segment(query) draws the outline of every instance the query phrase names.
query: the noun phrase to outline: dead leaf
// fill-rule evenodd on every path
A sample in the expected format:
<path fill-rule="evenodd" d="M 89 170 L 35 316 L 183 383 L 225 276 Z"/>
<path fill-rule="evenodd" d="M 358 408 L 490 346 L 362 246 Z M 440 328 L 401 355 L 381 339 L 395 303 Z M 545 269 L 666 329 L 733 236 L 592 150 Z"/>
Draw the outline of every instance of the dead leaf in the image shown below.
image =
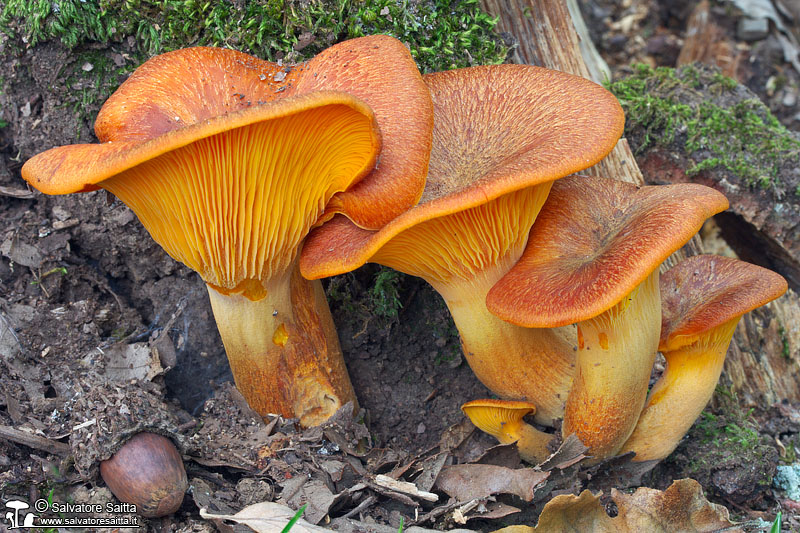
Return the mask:
<path fill-rule="evenodd" d="M 714 531 L 735 525 L 729 521 L 729 511 L 723 506 L 708 502 L 703 495 L 702 488 L 697 481 L 690 479 L 676 480 L 665 492 L 647 488 L 640 488 L 630 495 L 612 489 L 612 496 L 619 510 L 619 517 L 624 519 L 632 531 L 663 531 L 667 532 L 678 531 L 696 532 Z"/>
<path fill-rule="evenodd" d="M 512 469 L 518 469 L 521 465 L 521 461 L 516 443 L 511 444 L 500 444 L 488 449 L 485 453 L 474 462 L 478 464 L 486 464 L 505 467 Z"/>
<path fill-rule="evenodd" d="M 414 481 L 415 485 L 420 489 L 424 491 L 430 491 L 434 485 L 435 481 L 449 456 L 449 453 L 439 453 L 423 461 L 422 462 L 422 472 Z"/>
<path fill-rule="evenodd" d="M 332 460 L 321 460 L 319 462 L 320 468 L 330 476 L 331 481 L 337 483 L 341 481 L 346 467 L 346 465 L 344 462 Z"/>
<path fill-rule="evenodd" d="M 117 344 L 103 351 L 106 362 L 104 377 L 110 382 L 127 382 L 132 380 L 149 381 L 164 371 L 158 358 L 146 343 L 136 343 L 132 344 Z"/>
<path fill-rule="evenodd" d="M 15 239 L 8 239 L 0 245 L 0 253 L 8 258 L 15 263 L 32 268 L 38 268 L 43 261 L 43 257 L 39 250 L 35 247 L 19 241 Z"/>
<path fill-rule="evenodd" d="M 602 533 L 623 532 L 617 529 L 613 519 L 607 515 L 599 497 L 594 495 L 588 490 L 584 490 L 579 496 L 569 495 L 556 496 L 546 504 L 540 515 L 535 531 L 545 533 L 553 533 L 566 530 L 579 531 L 592 531 L 596 533 Z M 506 531 L 502 533 L 524 533 L 521 531 L 511 532 Z"/>
<path fill-rule="evenodd" d="M 466 516 L 466 520 L 477 519 L 477 518 L 487 520 L 503 518 L 512 514 L 519 513 L 521 509 L 499 502 L 491 502 L 484 505 L 479 505 L 471 512 Z"/>
<path fill-rule="evenodd" d="M 538 467 L 545 471 L 556 469 L 562 470 L 571 466 L 577 463 L 586 457 L 585 452 L 589 449 L 580 440 L 576 435 L 573 434 L 568 436 L 555 452 L 545 461 Z"/>
<path fill-rule="evenodd" d="M 475 427 L 468 418 L 464 418 L 458 423 L 446 429 L 441 436 L 439 446 L 442 451 L 449 451 L 454 449 L 461 445 L 474 431 Z"/>
<path fill-rule="evenodd" d="M 205 509 L 200 509 L 200 517 L 212 520 L 218 523 L 225 520 L 233 521 L 245 525 L 258 533 L 280 533 L 297 512 L 283 505 L 271 502 L 264 502 L 251 505 L 232 515 L 221 514 L 217 515 L 208 513 Z M 292 533 L 330 533 L 331 530 L 311 524 L 301 518 L 292 526 Z"/>
<path fill-rule="evenodd" d="M 307 505 L 304 515 L 308 521 L 313 524 L 317 524 L 327 515 L 329 510 L 336 500 L 335 496 L 330 489 L 323 481 L 316 479 L 312 479 L 302 486 L 302 498 Z"/>
<path fill-rule="evenodd" d="M 464 502 L 474 499 L 482 499 L 499 493 L 515 494 L 527 502 L 533 499 L 535 489 L 548 478 L 549 473 L 527 468 L 514 470 L 500 466 L 477 464 L 465 464 L 444 467 L 436 481 L 436 486 L 452 497 Z"/>
<path fill-rule="evenodd" d="M 592 531 L 598 533 L 631 533 L 645 531 L 651 533 L 669 533 L 679 531 L 689 533 L 710 532 L 733 526 L 725 507 L 708 502 L 703 495 L 701 486 L 693 479 L 676 480 L 665 492 L 649 488 L 640 488 L 630 495 L 612 489 L 611 497 L 617 508 L 617 517 L 610 517 L 599 497 L 586 490 L 578 496 L 564 495 L 553 498 L 544 508 L 534 531 L 545 533 L 567 531 Z M 738 528 L 725 531 L 743 531 Z"/>

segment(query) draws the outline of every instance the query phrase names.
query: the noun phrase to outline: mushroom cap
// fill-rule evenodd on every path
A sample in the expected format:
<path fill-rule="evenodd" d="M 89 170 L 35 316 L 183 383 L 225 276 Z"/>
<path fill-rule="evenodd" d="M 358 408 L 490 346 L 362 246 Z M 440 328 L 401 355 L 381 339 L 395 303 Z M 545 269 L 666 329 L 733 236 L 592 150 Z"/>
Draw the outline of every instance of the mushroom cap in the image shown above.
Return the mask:
<path fill-rule="evenodd" d="M 299 76 L 295 89 L 298 94 L 322 90 L 336 90 L 346 92 L 363 100 L 372 108 L 380 128 L 383 142 L 377 166 L 370 175 L 351 188 L 334 196 L 326 207 L 326 219 L 338 212 L 343 213 L 358 226 L 370 229 L 378 229 L 418 202 L 424 188 L 431 148 L 434 111 L 430 93 L 407 47 L 396 38 L 386 35 L 374 35 L 350 40 L 323 50 L 308 63 L 306 72 Z"/>
<path fill-rule="evenodd" d="M 244 109 L 293 96 L 292 88 L 297 78 L 303 71 L 304 65 L 284 68 L 275 63 L 264 61 L 248 54 L 226 48 L 192 47 L 169 52 L 152 57 L 137 68 L 130 76 L 104 103 L 95 121 L 95 134 L 101 142 L 142 141 L 155 138 L 165 133 Z"/>
<path fill-rule="evenodd" d="M 345 106 L 373 121 L 373 135 L 376 152 L 380 141 L 379 133 L 369 107 L 361 101 L 345 93 L 329 91 L 320 92 L 279 100 L 261 105 L 248 107 L 202 119 L 187 126 L 179 127 L 183 120 L 176 114 L 176 128 L 159 133 L 161 117 L 154 111 L 148 114 L 156 118 L 151 130 L 148 125 L 142 128 L 148 132 L 137 134 L 123 127 L 120 134 L 123 140 L 108 141 L 101 144 L 79 144 L 56 147 L 36 155 L 26 162 L 22 169 L 22 177 L 41 192 L 48 194 L 67 194 L 77 192 L 87 192 L 101 188 L 101 182 L 143 163 L 198 141 L 232 130 L 301 113 L 325 106 Z M 373 165 L 369 164 L 359 175 L 360 180 Z M 154 133 L 154 138 L 145 136 Z"/>
<path fill-rule="evenodd" d="M 500 400 L 490 399 L 481 399 L 468 402 L 462 405 L 461 409 L 474 425 L 484 432 L 493 436 L 505 444 L 520 439 L 519 427 L 525 415 L 536 413 L 536 407 L 534 403 L 523 401 Z"/>
<path fill-rule="evenodd" d="M 334 193 L 345 190 L 371 170 L 379 147 L 379 135 L 370 108 L 350 95 L 337 92 L 316 92 L 242 109 L 142 141 L 124 141 L 57 147 L 34 157 L 22 168 L 25 179 L 44 192 L 70 192 L 95 182 L 121 199 L 133 210 L 154 239 L 174 258 L 198 272 L 207 283 L 226 294 L 241 292 L 253 300 L 265 296 L 262 282 L 287 271 L 296 256 L 300 244 Z"/>
<path fill-rule="evenodd" d="M 434 110 L 433 144 L 425 189 L 419 204 L 396 218 L 377 232 L 363 230 L 342 217 L 337 217 L 311 232 L 304 246 L 300 264 L 303 275 L 312 279 L 330 276 L 353 270 L 366 262 L 387 242 L 400 233 L 423 222 L 470 209 L 515 191 L 551 181 L 595 164 L 611 151 L 623 130 L 624 116 L 615 97 L 600 86 L 583 78 L 552 70 L 526 65 L 497 65 L 473 67 L 424 75 L 433 100 Z"/>
<path fill-rule="evenodd" d="M 737 259 L 712 255 L 698 255 L 686 259 L 661 276 L 662 325 L 659 351 L 671 351 L 695 342 L 699 336 L 781 296 L 788 288 L 786 280 L 775 272 Z"/>
<path fill-rule="evenodd" d="M 187 48 L 153 57 L 138 68 L 105 103 L 96 120 L 95 131 L 101 142 L 143 142 L 155 139 L 170 132 L 216 120 L 219 116 L 277 101 L 320 92 L 344 92 L 365 103 L 372 109 L 384 139 L 379 165 L 373 171 L 368 181 L 349 192 L 342 191 L 330 203 L 327 218 L 338 212 L 343 212 L 361 226 L 376 228 L 416 203 L 423 191 L 431 143 L 433 112 L 429 92 L 407 48 L 397 39 L 382 34 L 343 42 L 328 48 L 307 63 L 283 66 L 229 49 L 205 47 Z M 56 193 L 96 190 L 98 179 L 76 175 L 72 187 L 62 186 Z M 189 129 L 184 135 L 203 135 L 204 128 Z M 102 149 L 97 158 L 105 157 Z"/>
<path fill-rule="evenodd" d="M 620 302 L 672 253 L 683 245 L 698 231 L 705 219 L 729 207 L 726 198 L 714 189 L 695 184 L 640 187 L 608 178 L 572 176 L 555 182 L 547 200 L 531 230 L 525 251 L 515 266 L 491 288 L 487 297 L 487 306 L 493 314 L 516 325 L 541 328 L 562 326 L 593 318 Z"/>

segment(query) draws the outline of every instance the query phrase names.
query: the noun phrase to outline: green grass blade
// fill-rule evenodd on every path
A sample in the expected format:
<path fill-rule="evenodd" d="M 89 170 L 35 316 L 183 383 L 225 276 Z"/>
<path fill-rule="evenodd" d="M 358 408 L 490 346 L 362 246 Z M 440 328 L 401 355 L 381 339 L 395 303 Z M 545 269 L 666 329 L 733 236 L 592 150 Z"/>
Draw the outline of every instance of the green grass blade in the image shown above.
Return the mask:
<path fill-rule="evenodd" d="M 295 523 L 299 520 L 306 508 L 307 504 L 303 504 L 305 505 L 301 506 L 292 518 L 283 529 L 281 533 L 287 533 L 291 530 Z"/>
<path fill-rule="evenodd" d="M 780 511 L 779 511 L 771 527 L 770 532 L 771 533 L 780 533 L 781 529 L 782 516 L 782 512 Z"/>

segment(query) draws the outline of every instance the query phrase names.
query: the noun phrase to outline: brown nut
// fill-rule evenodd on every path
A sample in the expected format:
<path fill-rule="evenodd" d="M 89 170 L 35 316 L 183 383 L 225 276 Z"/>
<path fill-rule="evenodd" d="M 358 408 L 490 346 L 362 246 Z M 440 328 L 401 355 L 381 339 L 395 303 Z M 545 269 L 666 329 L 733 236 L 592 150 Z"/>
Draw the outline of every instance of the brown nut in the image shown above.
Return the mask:
<path fill-rule="evenodd" d="M 109 459 L 100 464 L 101 476 L 110 490 L 120 501 L 136 505 L 137 513 L 145 517 L 159 517 L 174 513 L 180 506 L 188 486 L 187 477 L 181 457 L 174 444 L 168 439 L 158 434 L 143 432 L 134 436 Z"/>

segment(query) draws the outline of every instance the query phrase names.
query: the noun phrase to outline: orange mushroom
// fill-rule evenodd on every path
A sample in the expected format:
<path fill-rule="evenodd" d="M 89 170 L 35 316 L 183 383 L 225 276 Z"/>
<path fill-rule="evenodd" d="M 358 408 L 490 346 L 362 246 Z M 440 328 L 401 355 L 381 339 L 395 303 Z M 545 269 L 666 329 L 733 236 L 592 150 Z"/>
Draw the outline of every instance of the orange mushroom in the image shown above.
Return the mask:
<path fill-rule="evenodd" d="M 376 232 L 363 230 L 343 217 L 337 217 L 311 232 L 301 254 L 300 269 L 310 280 L 350 271 L 370 260 L 425 279 L 444 297 L 460 332 L 463 350 L 471 367 L 484 384 L 503 398 L 532 400 L 537 406 L 537 421 L 548 424 L 561 415 L 564 399 L 558 392 L 567 390 L 572 376 L 573 352 L 568 332 L 549 330 L 536 331 L 513 326 L 489 314 L 484 301 L 488 289 L 513 266 L 524 248 L 530 228 L 554 180 L 597 163 L 612 149 L 622 131 L 624 118 L 617 100 L 603 88 L 583 78 L 537 67 L 517 65 L 501 65 L 469 68 L 425 75 L 434 103 L 434 139 L 426 187 L 420 203 Z"/>
<path fill-rule="evenodd" d="M 465 403 L 461 408 L 464 413 L 478 429 L 493 436 L 502 444 L 517 444 L 518 453 L 522 459 L 532 464 L 539 464 L 545 461 L 551 454 L 547 446 L 553 439 L 553 435 L 538 430 L 523 420 L 526 415 L 535 413 L 536 407 L 532 402 L 483 399 Z"/>
<path fill-rule="evenodd" d="M 427 164 L 432 113 L 426 114 L 427 91 L 403 44 L 384 36 L 342 43 L 350 64 L 331 63 L 322 59 L 295 67 L 281 67 L 232 50 L 208 48 L 186 49 L 158 56 L 143 64 L 102 107 L 95 127 L 102 144 L 58 147 L 33 157 L 23 168 L 23 177 L 45 193 L 59 194 L 105 188 L 131 207 L 152 236 L 170 255 L 198 272 L 207 284 L 214 313 L 238 388 L 256 411 L 298 417 L 304 426 L 320 424 L 342 404 L 355 399 L 321 285 L 303 280 L 296 267 L 298 249 L 311 227 L 326 216 L 324 210 L 334 196 L 352 189 L 366 175 L 402 192 L 369 209 L 389 211 L 406 208 L 409 200 L 420 196 L 418 180 Z M 407 157 L 391 171 L 373 173 L 380 144 L 379 126 L 390 131 L 399 127 L 394 121 L 418 133 L 407 138 Z M 330 79 L 332 86 L 348 85 L 340 73 L 343 68 L 360 90 L 360 98 L 346 92 L 297 89 L 304 77 Z M 344 203 L 364 215 L 371 198 L 354 195 Z M 420 106 L 417 123 L 407 121 L 405 105 Z M 389 109 L 382 94 L 388 92 L 400 95 L 396 105 Z M 381 118 L 375 117 L 368 97 L 375 95 Z M 406 186 L 401 179 L 405 170 L 412 175 Z"/>
<path fill-rule="evenodd" d="M 598 460 L 618 451 L 633 430 L 646 397 L 649 378 L 658 346 L 661 306 L 658 285 L 658 267 L 671 253 L 679 248 L 698 231 L 704 220 L 729 206 L 724 196 L 711 188 L 693 184 L 640 187 L 610 179 L 574 176 L 557 181 L 530 234 L 525 252 L 517 263 L 488 293 L 487 306 L 492 313 L 513 324 L 533 328 L 557 327 L 577 323 L 578 344 L 576 373 L 568 396 L 562 429 L 563 437 L 575 433 Z"/>
<path fill-rule="evenodd" d="M 710 400 L 720 376 L 727 351 L 735 329 L 742 315 L 777 298 L 787 290 L 787 283 L 783 277 L 769 270 L 731 258 L 709 255 L 702 255 L 687 258 L 661 277 L 662 321 L 659 349 L 667 360 L 667 367 L 650 392 L 647 402 L 633 433 L 622 448 L 621 452 L 635 451 L 635 461 L 659 460 L 668 456 L 676 447 Z"/>

